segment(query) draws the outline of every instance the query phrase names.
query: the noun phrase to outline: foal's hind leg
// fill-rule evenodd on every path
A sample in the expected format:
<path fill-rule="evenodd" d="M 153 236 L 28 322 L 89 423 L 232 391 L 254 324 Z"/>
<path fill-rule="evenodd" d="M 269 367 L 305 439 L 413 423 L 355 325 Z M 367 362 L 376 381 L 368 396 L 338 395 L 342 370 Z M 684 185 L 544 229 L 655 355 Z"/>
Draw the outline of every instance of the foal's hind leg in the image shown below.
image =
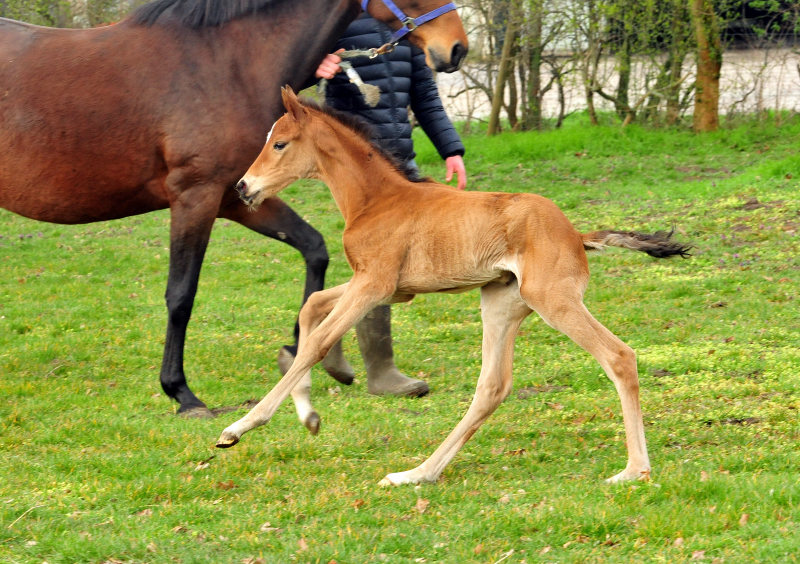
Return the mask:
<path fill-rule="evenodd" d="M 301 310 L 301 326 L 300 345 L 296 359 L 287 373 L 259 404 L 241 419 L 225 429 L 217 443 L 217 447 L 226 448 L 235 445 L 244 433 L 269 421 L 279 406 L 305 376 L 307 371 L 322 359 L 334 344 L 370 309 L 389 298 L 391 291 L 386 292 L 379 290 L 367 279 L 361 284 L 355 277 L 347 284 L 327 291 L 344 289 L 344 292 L 331 312 L 323 322 L 306 337 L 306 332 L 303 312 Z"/>
<path fill-rule="evenodd" d="M 625 470 L 607 480 L 608 483 L 649 478 L 651 469 L 646 446 L 639 396 L 639 387 L 635 352 L 595 319 L 586 308 L 582 301 L 582 292 L 574 282 L 566 279 L 547 288 L 536 287 L 523 278 L 520 295 L 550 326 L 562 332 L 595 357 L 614 384 L 621 399 L 628 454 L 628 461 Z"/>
<path fill-rule="evenodd" d="M 517 285 L 515 281 L 510 284 L 492 283 L 481 289 L 481 310 L 484 328 L 483 335 L 482 368 L 474 398 L 465 416 L 429 459 L 416 468 L 405 472 L 389 474 L 381 481 L 381 485 L 394 485 L 435 481 L 446 466 L 459 450 L 510 393 L 512 386 L 512 371 L 514 343 L 521 322 L 531 313 L 531 309 L 520 299 Z"/>
<path fill-rule="evenodd" d="M 322 235 L 278 197 L 267 198 L 256 210 L 250 209 L 239 199 L 221 210 L 220 216 L 237 222 L 258 233 L 283 242 L 297 249 L 302 255 L 306 265 L 306 276 L 304 293 L 301 307 L 313 293 L 323 289 L 329 258 Z M 339 382 L 348 385 L 354 381 L 354 371 L 342 354 L 341 343 L 337 343 L 331 350 L 322 363 L 327 372 Z M 278 364 L 282 374 L 286 373 L 291 365 L 297 352 L 297 345 L 300 329 L 297 321 L 294 328 L 295 344 L 281 347 L 278 357 Z"/>

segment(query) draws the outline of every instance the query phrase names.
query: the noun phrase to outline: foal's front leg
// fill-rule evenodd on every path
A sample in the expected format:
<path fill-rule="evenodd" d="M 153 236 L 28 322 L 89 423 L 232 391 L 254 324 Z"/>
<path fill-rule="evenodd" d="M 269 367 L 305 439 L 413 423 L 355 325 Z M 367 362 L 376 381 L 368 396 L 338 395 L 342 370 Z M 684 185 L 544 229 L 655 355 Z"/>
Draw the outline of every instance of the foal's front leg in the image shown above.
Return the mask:
<path fill-rule="evenodd" d="M 323 358 L 334 344 L 360 319 L 370 310 L 387 299 L 392 294 L 378 290 L 368 281 L 360 281 L 354 278 L 347 284 L 327 291 L 342 289 L 341 296 L 328 317 L 306 337 L 303 325 L 303 311 L 314 305 L 314 294 L 301 311 L 301 323 L 300 344 L 297 357 L 287 373 L 259 404 L 254 407 L 247 415 L 224 430 L 216 446 L 220 448 L 227 448 L 236 444 L 244 433 L 268 422 L 279 406 L 289 395 L 310 369 Z"/>
<path fill-rule="evenodd" d="M 484 329 L 483 336 L 482 368 L 474 398 L 465 416 L 429 459 L 416 468 L 405 472 L 389 474 L 381 481 L 380 485 L 395 485 L 436 481 L 443 470 L 461 448 L 510 393 L 512 386 L 512 372 L 514 343 L 520 324 L 533 311 L 520 299 L 516 281 L 510 284 L 492 283 L 481 289 L 481 306 Z"/>
<path fill-rule="evenodd" d="M 347 283 L 333 288 L 314 293 L 310 296 L 298 317 L 298 350 L 301 343 L 305 343 L 310 335 L 332 311 L 347 288 Z M 297 385 L 292 389 L 291 394 L 299 420 L 314 435 L 318 434 L 320 425 L 320 418 L 310 402 L 310 395 L 312 383 L 311 374 L 311 369 L 307 369 Z M 341 339 L 333 348 L 341 348 Z"/>
<path fill-rule="evenodd" d="M 256 210 L 251 210 L 240 198 L 220 211 L 220 216 L 233 220 L 261 234 L 286 243 L 299 251 L 302 255 L 306 265 L 306 276 L 304 293 L 301 307 L 314 292 L 322 291 L 329 258 L 322 235 L 300 217 L 285 203 L 277 197 L 266 198 Z M 338 381 L 347 385 L 351 384 L 354 378 L 354 372 L 343 355 L 340 342 L 336 344 L 322 362 L 323 366 L 328 373 Z M 296 355 L 300 329 L 298 319 L 294 329 L 295 343 L 280 348 L 278 355 L 278 365 L 283 375 L 287 372 Z"/>

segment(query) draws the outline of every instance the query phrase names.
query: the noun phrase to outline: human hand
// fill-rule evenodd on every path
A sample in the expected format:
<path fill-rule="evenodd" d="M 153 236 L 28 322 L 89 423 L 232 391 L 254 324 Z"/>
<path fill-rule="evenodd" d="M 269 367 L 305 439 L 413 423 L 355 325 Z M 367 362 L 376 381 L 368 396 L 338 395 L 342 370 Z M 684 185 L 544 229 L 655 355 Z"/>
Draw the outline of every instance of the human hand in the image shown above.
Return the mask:
<path fill-rule="evenodd" d="M 452 180 L 454 172 L 457 176 L 457 189 L 462 190 L 466 189 L 467 181 L 466 170 L 461 155 L 454 155 L 445 159 L 446 167 L 446 182 L 450 182 Z"/>
<path fill-rule="evenodd" d="M 341 71 L 341 67 L 339 65 L 342 59 L 336 54 L 345 50 L 341 49 L 332 54 L 327 54 L 319 66 L 314 75 L 318 78 L 332 79 L 337 73 Z"/>

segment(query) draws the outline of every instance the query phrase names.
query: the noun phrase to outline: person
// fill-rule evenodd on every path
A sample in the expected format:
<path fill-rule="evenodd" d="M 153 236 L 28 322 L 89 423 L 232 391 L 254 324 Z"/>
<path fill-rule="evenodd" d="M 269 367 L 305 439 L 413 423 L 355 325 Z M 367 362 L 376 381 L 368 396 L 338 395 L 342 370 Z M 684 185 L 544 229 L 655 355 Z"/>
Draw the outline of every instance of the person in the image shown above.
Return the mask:
<path fill-rule="evenodd" d="M 451 121 L 444 110 L 432 72 L 426 63 L 424 52 L 404 39 L 391 52 L 374 58 L 361 57 L 348 60 L 365 83 L 378 86 L 381 91 L 379 103 L 374 107 L 367 106 L 357 87 L 343 73 L 339 75 L 341 58 L 335 53 L 327 55 L 316 71 L 316 78 L 327 78 L 326 104 L 340 111 L 357 115 L 372 125 L 376 133 L 375 141 L 418 174 L 407 107 L 410 107 L 421 127 L 433 143 L 446 165 L 446 182 L 451 182 L 455 174 L 458 189 L 463 190 L 468 182 L 463 159 L 465 148 Z M 356 325 L 357 338 L 367 373 L 368 392 L 372 394 L 421 397 L 430 391 L 426 381 L 413 379 L 401 373 L 395 365 L 392 343 L 390 305 L 376 307 Z M 392 34 L 389 28 L 365 13 L 351 24 L 336 45 L 336 53 L 344 50 L 377 48 L 389 42 Z"/>

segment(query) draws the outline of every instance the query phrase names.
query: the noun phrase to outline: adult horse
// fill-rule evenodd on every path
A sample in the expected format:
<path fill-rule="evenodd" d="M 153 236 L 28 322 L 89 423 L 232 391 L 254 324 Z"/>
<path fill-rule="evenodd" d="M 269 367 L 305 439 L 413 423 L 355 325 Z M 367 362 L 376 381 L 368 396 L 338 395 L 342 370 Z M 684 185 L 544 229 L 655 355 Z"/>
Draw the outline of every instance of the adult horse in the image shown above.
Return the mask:
<path fill-rule="evenodd" d="M 209 412 L 187 385 L 183 367 L 184 342 L 205 251 L 215 218 L 225 217 L 266 236 L 278 237 L 302 251 L 308 267 L 305 296 L 322 287 L 327 255 L 321 237 L 284 203 L 275 198 L 253 213 L 241 202 L 232 188 L 259 153 L 270 128 L 283 111 L 279 86 L 287 83 L 299 89 L 361 9 L 358 0 L 155 0 L 116 25 L 92 30 L 49 29 L 0 19 L 0 207 L 33 219 L 69 225 L 115 219 L 167 208 L 171 211 L 169 278 L 166 293 L 168 324 L 160 379 L 165 393 L 180 403 L 180 413 L 203 415 Z M 415 28 L 432 9 L 440 15 L 411 34 L 409 39 L 425 50 L 430 65 L 440 71 L 455 71 L 466 52 L 467 39 L 455 11 L 445 11 L 442 0 L 389 0 L 388 5 L 375 1 L 365 7 L 373 16 L 395 28 Z M 413 17 L 402 24 L 398 19 L 398 7 Z"/>

